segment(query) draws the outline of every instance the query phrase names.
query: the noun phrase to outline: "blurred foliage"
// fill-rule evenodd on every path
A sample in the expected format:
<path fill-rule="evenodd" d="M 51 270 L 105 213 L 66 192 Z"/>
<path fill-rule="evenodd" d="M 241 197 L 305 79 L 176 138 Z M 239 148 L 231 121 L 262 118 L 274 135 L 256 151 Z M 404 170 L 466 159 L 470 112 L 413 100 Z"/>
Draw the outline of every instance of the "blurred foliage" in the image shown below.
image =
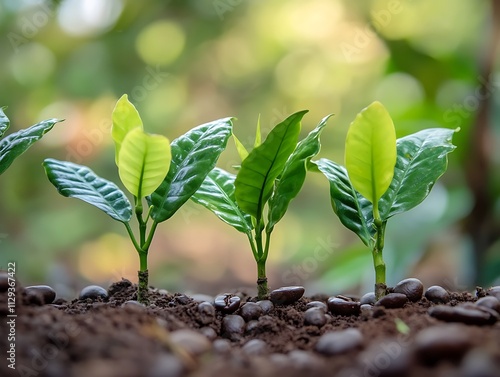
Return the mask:
<path fill-rule="evenodd" d="M 375 0 L 270 0 L 266 1 L 184 0 L 138 2 L 130 0 L 87 1 L 0 0 L 0 106 L 6 106 L 14 130 L 51 117 L 67 119 L 19 160 L 0 178 L 0 267 L 12 260 L 18 261 L 18 276 L 24 283 L 61 283 L 73 290 L 87 281 L 107 283 L 123 276 L 136 281 L 135 255 L 123 241 L 127 234 L 103 214 L 78 202 L 63 200 L 48 182 L 40 165 L 45 156 L 87 164 L 101 176 L 118 181 L 110 132 L 112 106 L 124 92 L 138 108 L 148 129 L 173 139 L 196 125 L 227 116 L 236 116 L 235 129 L 244 145 L 252 146 L 256 121 L 260 113 L 263 134 L 294 111 L 310 109 L 303 122 L 303 138 L 325 114 L 335 113 L 323 134 L 321 156 L 343 163 L 343 147 L 348 125 L 361 109 L 376 99 L 385 104 L 394 119 L 398 137 L 429 127 L 462 128 L 453 139 L 458 148 L 450 157 L 449 169 L 426 202 L 388 227 L 385 250 L 389 285 L 406 275 L 418 275 L 427 284 L 468 287 L 475 282 L 471 241 L 461 225 L 475 203 L 465 179 L 476 112 L 485 98 L 493 103 L 490 109 L 491 143 L 500 143 L 500 108 L 498 58 L 491 75 L 488 92 L 479 90 L 488 77 L 481 77 L 480 63 L 489 43 L 493 23 L 489 1 Z M 271 288 L 286 284 L 291 278 L 313 290 L 332 292 L 371 288 L 364 283 L 372 281 L 369 250 L 341 226 L 330 207 L 328 185 L 322 176 L 311 174 L 285 220 L 276 227 L 268 265 Z M 253 286 L 254 266 L 245 238 L 229 230 L 202 208 L 190 202 L 167 226 L 162 226 L 150 252 L 151 284 L 173 290 L 193 290 L 211 293 L 241 285 Z M 488 247 L 485 264 L 478 279 L 486 284 L 499 278 L 500 242 L 494 242 Z M 218 163 L 227 170 L 239 162 L 236 149 L 231 144 Z M 494 198 L 500 198 L 500 175 L 495 174 L 485 183 Z M 499 171 L 500 148 L 492 148 L 491 172 Z M 500 200 L 494 206 L 497 221 L 500 217 Z"/>

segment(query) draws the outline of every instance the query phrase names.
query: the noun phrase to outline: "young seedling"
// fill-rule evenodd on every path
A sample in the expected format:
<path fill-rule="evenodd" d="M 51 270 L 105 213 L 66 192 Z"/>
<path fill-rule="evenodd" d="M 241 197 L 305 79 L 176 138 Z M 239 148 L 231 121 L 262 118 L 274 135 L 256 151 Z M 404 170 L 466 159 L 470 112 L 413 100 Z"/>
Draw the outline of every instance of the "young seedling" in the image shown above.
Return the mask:
<path fill-rule="evenodd" d="M 292 115 L 274 127 L 262 144 L 260 142 L 260 127 L 258 126 L 254 149 L 248 153 L 236 137 L 234 137 L 242 162 L 237 176 L 216 167 L 211 171 L 199 189 L 191 198 L 211 211 L 222 220 L 247 236 L 257 265 L 257 286 L 259 299 L 266 297 L 269 291 L 267 282 L 266 263 L 269 251 L 271 234 L 275 226 L 284 215 L 290 202 L 299 192 L 304 182 L 307 170 L 307 162 L 320 151 L 320 134 L 329 117 L 325 117 L 307 137 L 297 144 L 301 126 L 301 119 L 307 111 L 300 111 Z"/>
<path fill-rule="evenodd" d="M 192 129 L 172 142 L 163 136 L 146 134 L 143 130 L 143 123 L 136 109 L 128 100 L 126 94 L 119 99 L 113 112 L 113 123 L 112 134 L 115 144 L 115 159 L 121 180 L 126 189 L 132 194 L 134 201 L 134 209 L 125 195 L 115 184 L 100 177 L 87 167 L 53 159 L 45 159 L 44 166 L 48 177 L 51 182 L 63 196 L 77 198 L 95 206 L 116 220 L 123 223 L 132 242 L 139 256 L 140 266 L 138 273 L 138 301 L 147 304 L 148 276 L 148 253 L 157 225 L 171 217 L 196 191 L 213 168 L 226 145 L 232 130 L 231 118 L 227 118 L 204 124 Z M 134 211 L 138 226 L 138 236 L 133 232 L 130 223 Z"/>
<path fill-rule="evenodd" d="M 345 147 L 345 167 L 326 159 L 311 162 L 329 179 L 330 186 L 331 204 L 343 225 L 358 235 L 362 242 L 372 250 L 375 273 L 375 293 L 377 300 L 386 294 L 386 269 L 383 257 L 385 230 L 388 219 L 395 215 L 412 209 L 425 199 L 436 181 L 447 169 L 447 154 L 456 148 L 451 142 L 453 135 L 457 130 L 439 128 L 427 129 L 396 140 L 395 128 L 388 112 L 380 102 L 374 102 L 360 112 L 349 127 Z"/>

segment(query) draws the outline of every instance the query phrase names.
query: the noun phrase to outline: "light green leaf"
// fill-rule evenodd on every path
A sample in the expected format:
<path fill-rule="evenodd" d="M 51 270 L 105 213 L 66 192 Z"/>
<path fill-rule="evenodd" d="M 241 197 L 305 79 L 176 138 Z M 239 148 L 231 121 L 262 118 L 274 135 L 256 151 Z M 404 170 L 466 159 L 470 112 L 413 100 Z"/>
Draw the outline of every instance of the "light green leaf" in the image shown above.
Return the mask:
<path fill-rule="evenodd" d="M 267 226 L 269 232 L 275 225 L 284 215 L 291 200 L 297 196 L 305 180 L 307 171 L 307 166 L 311 158 L 315 156 L 320 150 L 320 135 L 330 116 L 329 114 L 327 117 L 323 118 L 314 130 L 309 133 L 307 137 L 300 141 L 292 154 L 291 154 L 286 163 L 280 178 L 277 182 L 272 196 L 269 202 L 269 220 Z"/>
<path fill-rule="evenodd" d="M 394 125 L 388 112 L 380 102 L 374 102 L 359 113 L 351 124 L 347 134 L 345 150 L 345 162 L 350 181 L 355 189 L 374 204 L 374 210 L 378 209 L 378 201 L 389 187 L 393 177 L 396 160 L 396 137 Z"/>
<path fill-rule="evenodd" d="M 244 146 L 236 136 L 233 132 L 232 136 L 235 143 L 236 148 L 242 162 L 248 156 L 248 152 Z"/>
<path fill-rule="evenodd" d="M 254 148 L 255 148 L 261 145 L 262 141 L 261 143 L 262 136 L 261 138 L 261 128 L 260 117 L 260 113 L 259 115 L 256 130 L 256 134 L 254 144 Z"/>
<path fill-rule="evenodd" d="M 0 137 L 1 139 L 9 127 L 10 122 L 9 121 L 8 117 L 6 116 L 4 112 L 4 108 L 0 108 Z"/>
<path fill-rule="evenodd" d="M 178 138 L 171 143 L 172 159 L 170 170 L 161 184 L 151 195 L 150 202 L 153 206 L 151 213 L 152 218 L 157 222 L 165 221 L 173 215 L 200 187 L 206 177 L 214 167 L 220 155 L 225 148 L 232 131 L 231 118 L 224 118 L 194 128 Z"/>
<path fill-rule="evenodd" d="M 124 223 L 130 221 L 132 214 L 132 208 L 124 193 L 113 183 L 98 176 L 91 170 L 87 167 L 69 162 L 54 160 L 56 159 L 46 159 L 43 164 L 46 174 L 50 181 L 57 189 L 60 194 L 66 197 L 71 197 L 80 199 L 100 209 L 116 220 Z"/>
<path fill-rule="evenodd" d="M 16 158 L 22 154 L 32 145 L 43 137 L 46 133 L 52 129 L 55 124 L 61 121 L 56 119 L 49 119 L 36 124 L 26 129 L 23 129 L 9 135 L 0 141 L 0 174 L 2 174 L 12 163 Z M 3 120 L 4 124 L 4 131 L 5 129 L 5 120 Z"/>
<path fill-rule="evenodd" d="M 300 111 L 290 116 L 273 128 L 263 143 L 258 147 L 253 149 L 248 156 L 242 163 L 241 168 L 238 173 L 235 182 L 236 189 L 235 194 L 236 200 L 240 208 L 260 221 L 264 206 L 269 199 L 272 193 L 276 178 L 281 174 L 288 158 L 295 148 L 300 131 L 300 122 L 302 118 L 307 111 Z"/>
<path fill-rule="evenodd" d="M 386 220 L 395 215 L 410 210 L 419 204 L 427 197 L 436 181 L 447 169 L 447 155 L 456 148 L 452 143 L 452 138 L 456 130 L 440 128 L 434 128 L 421 131 L 397 140 L 397 159 L 394 176 L 390 187 L 380 200 L 379 206 L 382 220 Z"/>
<path fill-rule="evenodd" d="M 165 137 L 160 135 L 151 135 L 147 134 L 140 129 L 136 128 L 128 133 L 123 140 L 119 156 L 118 165 L 120 178 L 128 191 L 138 198 L 142 198 L 152 193 L 161 183 L 167 174 L 170 166 L 171 158 L 171 152 L 169 140 Z"/>
<path fill-rule="evenodd" d="M 223 221 L 241 232 L 248 234 L 253 228 L 250 215 L 243 213 L 236 203 L 234 194 L 235 190 L 234 183 L 236 176 L 216 167 L 208 175 L 201 186 L 191 198 L 194 202 L 202 205 L 213 213 Z"/>
<path fill-rule="evenodd" d="M 115 157 L 116 163 L 118 166 L 120 149 L 125 136 L 132 130 L 138 128 L 142 130 L 143 128 L 143 123 L 137 110 L 133 104 L 129 102 L 127 94 L 124 94 L 117 102 L 112 114 L 112 137 L 115 143 Z"/>

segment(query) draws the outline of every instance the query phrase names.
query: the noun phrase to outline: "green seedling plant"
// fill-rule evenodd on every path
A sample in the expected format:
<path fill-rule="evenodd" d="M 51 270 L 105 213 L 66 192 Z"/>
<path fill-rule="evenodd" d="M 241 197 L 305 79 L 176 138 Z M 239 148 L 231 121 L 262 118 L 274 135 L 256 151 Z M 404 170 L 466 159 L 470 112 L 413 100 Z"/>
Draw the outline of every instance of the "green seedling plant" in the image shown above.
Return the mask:
<path fill-rule="evenodd" d="M 308 162 L 320 151 L 320 135 L 329 117 L 325 117 L 309 135 L 297 144 L 301 127 L 301 120 L 307 111 L 301 111 L 291 115 L 272 129 L 261 144 L 260 123 L 258 123 L 254 147 L 249 153 L 239 140 L 233 135 L 242 162 L 236 175 L 215 167 L 208 175 L 199 189 L 190 199 L 204 206 L 222 220 L 247 236 L 257 265 L 257 288 L 259 300 L 265 298 L 269 292 L 266 270 L 266 263 L 269 251 L 271 235 L 275 226 L 283 217 L 292 199 L 297 196 L 305 180 Z"/>
<path fill-rule="evenodd" d="M 112 115 L 112 135 L 115 145 L 115 158 L 121 182 L 133 197 L 133 207 L 123 191 L 112 182 L 98 176 L 87 167 L 69 162 L 52 159 L 46 159 L 43 164 L 49 180 L 63 196 L 78 198 L 102 210 L 112 218 L 124 224 L 128 234 L 139 256 L 140 266 L 138 273 L 138 301 L 148 305 L 148 252 L 158 224 L 170 218 L 197 190 L 214 167 L 220 155 L 225 148 L 232 131 L 231 118 L 221 119 L 195 127 L 170 143 L 166 137 L 159 135 L 152 135 L 144 132 L 141 117 L 133 104 L 128 101 L 127 95 L 123 95 L 118 101 Z M 130 223 L 134 213 L 137 220 L 138 230 L 134 233 Z"/>
<path fill-rule="evenodd" d="M 383 254 L 385 232 L 388 219 L 395 215 L 412 209 L 427 197 L 438 178 L 442 176 L 447 168 L 447 155 L 456 148 L 452 143 L 452 135 L 459 130 L 439 128 L 426 129 L 404 137 L 397 139 L 394 124 L 388 112 L 380 102 L 374 102 L 359 113 L 348 129 L 345 146 L 345 167 L 327 159 L 322 159 L 312 162 L 310 168 L 320 170 L 329 181 L 332 207 L 343 225 L 358 235 L 362 242 L 372 250 L 375 274 L 375 293 L 377 300 L 387 293 L 386 279 L 386 269 Z"/>

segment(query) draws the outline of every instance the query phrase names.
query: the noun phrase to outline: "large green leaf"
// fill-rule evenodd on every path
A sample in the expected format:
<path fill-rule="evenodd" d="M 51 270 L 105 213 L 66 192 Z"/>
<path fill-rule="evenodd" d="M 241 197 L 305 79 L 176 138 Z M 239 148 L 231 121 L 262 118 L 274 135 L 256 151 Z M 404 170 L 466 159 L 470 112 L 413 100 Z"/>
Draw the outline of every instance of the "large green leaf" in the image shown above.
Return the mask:
<path fill-rule="evenodd" d="M 7 116 L 6 116 L 4 112 L 4 108 L 0 108 L 0 137 L 1 139 L 9 127 L 9 120 Z"/>
<path fill-rule="evenodd" d="M 191 198 L 195 202 L 202 205 L 213 213 L 223 221 L 241 232 L 248 234 L 253 228 L 250 215 L 243 213 L 236 203 L 235 196 L 235 190 L 234 183 L 236 176 L 216 167 L 207 176 L 200 187 Z"/>
<path fill-rule="evenodd" d="M 327 122 L 329 115 L 322 119 L 315 129 L 310 132 L 307 137 L 300 141 L 292 154 L 291 154 L 286 163 L 280 178 L 277 183 L 269 203 L 269 220 L 267 226 L 269 232 L 284 215 L 290 202 L 299 192 L 305 180 L 307 171 L 307 165 L 312 157 L 314 157 L 320 150 L 320 135 Z"/>
<path fill-rule="evenodd" d="M 327 159 L 321 159 L 314 162 L 330 183 L 330 189 L 331 203 L 334 211 L 343 225 L 347 228 L 356 233 L 365 245 L 372 247 L 375 230 L 373 226 L 373 217 L 372 204 L 363 196 L 354 189 L 349 179 L 346 169 L 342 166 L 334 162 Z"/>
<path fill-rule="evenodd" d="M 128 99 L 128 97 L 125 93 L 117 102 L 112 114 L 112 137 L 115 143 L 115 156 L 116 164 L 118 165 L 120 149 L 123 141 L 128 133 L 132 130 L 138 128 L 142 130 L 143 128 L 143 123 L 137 110 L 133 104 Z"/>
<path fill-rule="evenodd" d="M 281 174 L 288 158 L 296 146 L 300 130 L 300 122 L 307 110 L 293 114 L 273 128 L 263 143 L 258 147 L 253 149 L 248 156 L 242 163 L 241 168 L 237 175 L 235 182 L 236 189 L 235 194 L 236 200 L 239 206 L 242 210 L 256 218 L 261 218 L 262 212 L 265 204 L 271 196 L 276 178 Z"/>
<path fill-rule="evenodd" d="M 220 155 L 225 148 L 232 131 L 231 118 L 223 118 L 194 128 L 178 138 L 171 143 L 172 159 L 169 172 L 161 184 L 151 195 L 150 202 L 153 206 L 151 214 L 155 222 L 162 222 L 169 218 L 197 191 L 207 176 L 214 167 Z"/>
<path fill-rule="evenodd" d="M 60 120 L 54 119 L 49 119 L 36 124 L 26 129 L 23 129 L 9 135 L 0 141 L 0 174 L 2 174 L 12 163 L 15 159 L 27 150 L 30 146 L 43 137 L 47 132 L 51 130 L 56 123 L 60 122 Z"/>
<path fill-rule="evenodd" d="M 128 133 L 124 139 L 121 146 L 118 165 L 120 178 L 128 191 L 138 198 L 142 198 L 152 193 L 161 184 L 168 172 L 171 160 L 171 152 L 169 140 L 165 137 L 160 135 L 151 135 L 147 134 L 140 129 L 136 128 Z"/>
<path fill-rule="evenodd" d="M 71 197 L 80 199 L 100 209 L 110 216 L 114 219 L 124 223 L 130 221 L 132 214 L 132 208 L 130 203 L 123 192 L 113 183 L 98 176 L 91 170 L 87 167 L 69 162 L 54 160 L 56 159 L 46 159 L 43 164 L 47 175 L 50 181 L 57 189 L 60 194 L 66 197 Z"/>
<path fill-rule="evenodd" d="M 393 181 L 387 191 L 380 200 L 380 213 L 383 221 L 395 215 L 410 210 L 419 204 L 427 197 L 436 181 L 447 169 L 447 154 L 453 151 L 456 147 L 451 143 L 455 129 L 434 128 L 421 131 L 397 140 L 397 159 Z"/>
<path fill-rule="evenodd" d="M 382 104 L 376 101 L 361 111 L 350 125 L 346 138 L 345 155 L 345 164 L 351 182 L 354 188 L 377 207 L 378 201 L 388 188 L 392 180 L 396 161 L 396 137 L 394 125 L 389 114 Z"/>

